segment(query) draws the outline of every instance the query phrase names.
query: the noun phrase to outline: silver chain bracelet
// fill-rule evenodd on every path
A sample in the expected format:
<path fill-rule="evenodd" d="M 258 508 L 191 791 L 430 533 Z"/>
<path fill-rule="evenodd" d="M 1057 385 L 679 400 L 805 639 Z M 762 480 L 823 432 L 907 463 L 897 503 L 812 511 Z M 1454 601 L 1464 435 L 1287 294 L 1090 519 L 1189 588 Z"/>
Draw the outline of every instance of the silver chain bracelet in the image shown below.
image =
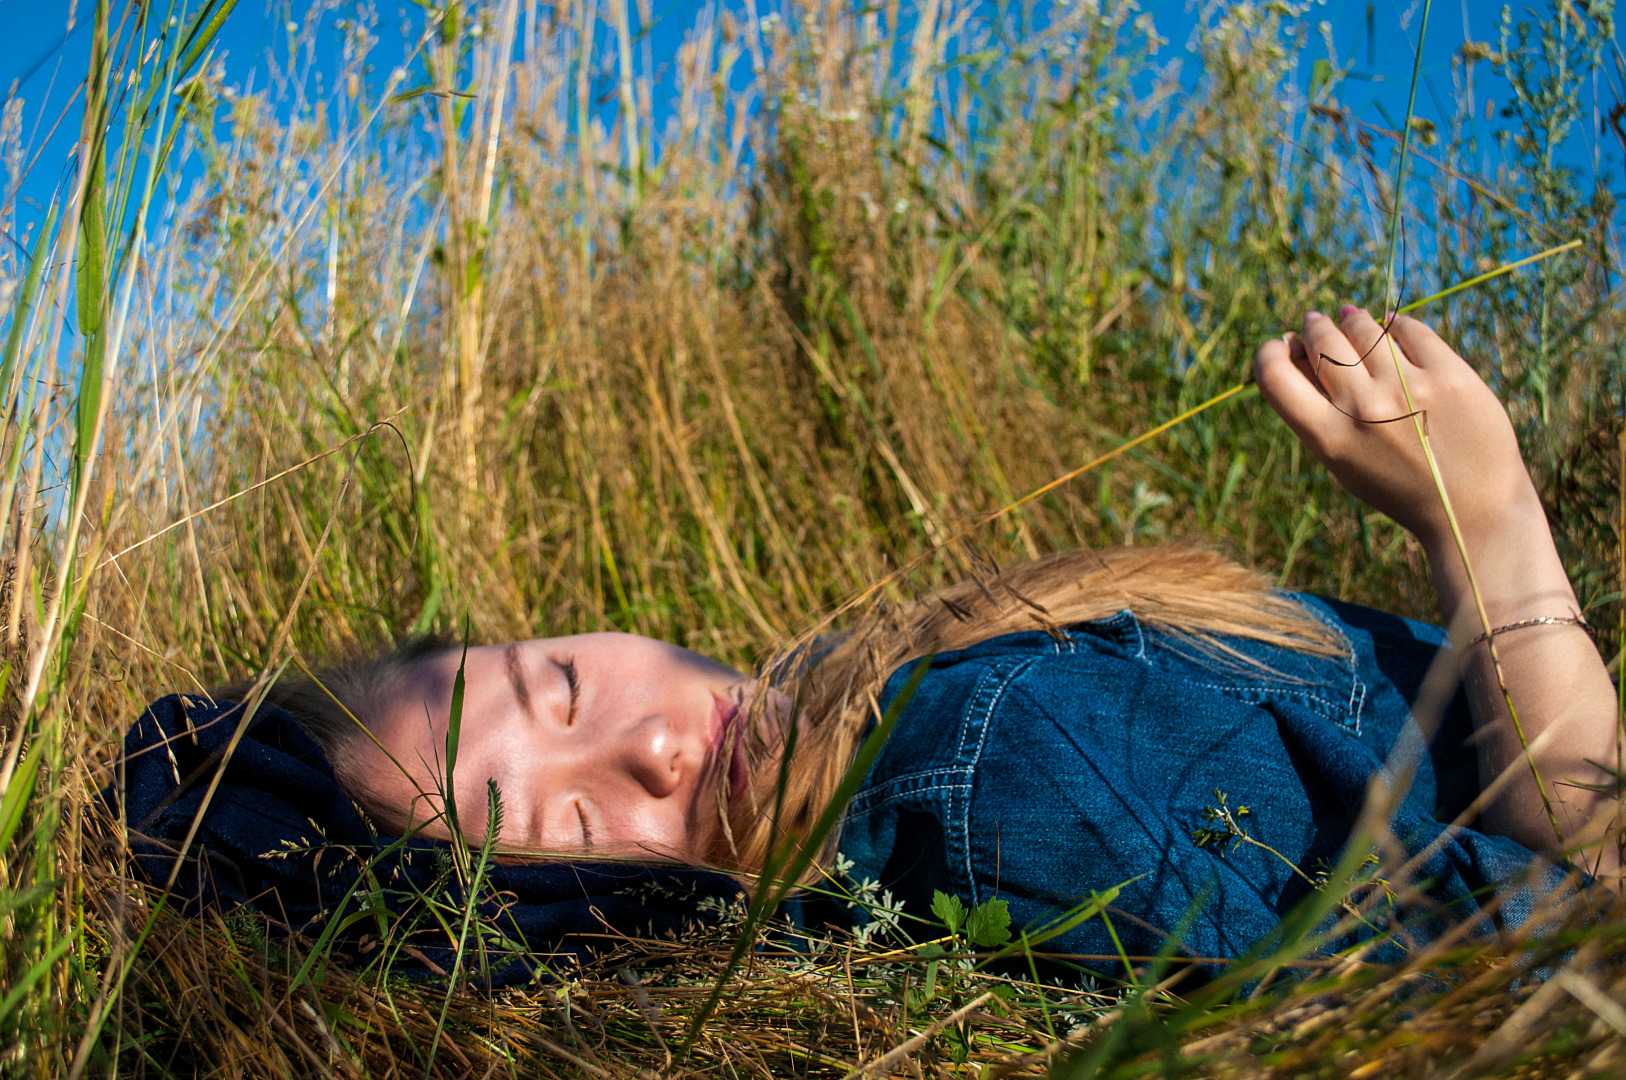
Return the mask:
<path fill-rule="evenodd" d="M 1469 642 L 1465 649 L 1470 649 L 1494 636 L 1507 632 L 1540 625 L 1575 625 L 1582 629 L 1595 641 L 1597 636 L 1595 629 L 1579 614 L 1569 616 L 1546 616 L 1517 621 L 1494 628 L 1487 633 L 1483 631 Z"/>

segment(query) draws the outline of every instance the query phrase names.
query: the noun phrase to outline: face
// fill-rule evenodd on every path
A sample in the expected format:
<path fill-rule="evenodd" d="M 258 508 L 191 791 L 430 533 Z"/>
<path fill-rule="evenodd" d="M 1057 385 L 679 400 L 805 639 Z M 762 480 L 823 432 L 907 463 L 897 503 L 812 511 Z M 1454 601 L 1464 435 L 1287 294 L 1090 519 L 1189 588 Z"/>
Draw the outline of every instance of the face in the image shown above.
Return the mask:
<path fill-rule="evenodd" d="M 736 799 L 748 784 L 742 729 L 745 702 L 755 683 L 739 672 L 681 647 L 631 634 L 601 633 L 469 648 L 465 668 L 466 685 L 454 775 L 456 802 L 465 833 L 477 838 L 485 831 L 487 779 L 499 786 L 505 815 L 500 844 L 507 850 L 700 858 L 718 834 L 718 791 Z M 364 740 L 361 767 L 372 796 L 421 824 L 441 811 L 439 796 L 452 689 L 461 649 L 418 660 L 392 688 L 371 729 L 389 756 Z M 424 829 L 428 835 L 449 835 L 439 821 Z"/>

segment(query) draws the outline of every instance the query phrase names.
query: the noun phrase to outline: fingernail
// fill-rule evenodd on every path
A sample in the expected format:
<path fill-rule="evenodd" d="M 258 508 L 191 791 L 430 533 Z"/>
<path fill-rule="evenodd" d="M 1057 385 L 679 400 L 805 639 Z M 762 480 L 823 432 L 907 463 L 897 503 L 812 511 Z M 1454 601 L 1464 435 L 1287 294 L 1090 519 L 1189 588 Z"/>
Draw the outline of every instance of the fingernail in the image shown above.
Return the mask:
<path fill-rule="evenodd" d="M 1308 321 L 1327 318 L 1322 313 L 1313 310 L 1306 313 L 1306 321 Z"/>
<path fill-rule="evenodd" d="M 1346 319 L 1360 311 L 1355 305 L 1345 304 L 1340 308 L 1339 315 L 1340 319 Z"/>

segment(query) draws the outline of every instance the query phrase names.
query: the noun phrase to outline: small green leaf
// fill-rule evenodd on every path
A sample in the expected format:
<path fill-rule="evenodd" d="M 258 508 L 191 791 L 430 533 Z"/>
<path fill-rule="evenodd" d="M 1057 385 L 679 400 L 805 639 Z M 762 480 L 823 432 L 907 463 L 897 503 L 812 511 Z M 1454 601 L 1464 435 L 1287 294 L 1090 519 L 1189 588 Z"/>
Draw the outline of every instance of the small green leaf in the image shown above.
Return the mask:
<path fill-rule="evenodd" d="M 1331 63 L 1325 59 L 1316 59 L 1312 66 L 1312 73 L 1308 98 L 1311 103 L 1317 103 L 1322 90 L 1330 84 L 1334 73 Z"/>
<path fill-rule="evenodd" d="M 966 935 L 974 944 L 987 948 L 999 947 L 1011 939 L 1010 920 L 1007 901 L 995 899 L 987 901 L 973 908 L 966 920 Z"/>
<path fill-rule="evenodd" d="M 931 910 L 943 923 L 951 934 L 958 934 L 965 921 L 965 906 L 958 896 L 934 890 Z"/>

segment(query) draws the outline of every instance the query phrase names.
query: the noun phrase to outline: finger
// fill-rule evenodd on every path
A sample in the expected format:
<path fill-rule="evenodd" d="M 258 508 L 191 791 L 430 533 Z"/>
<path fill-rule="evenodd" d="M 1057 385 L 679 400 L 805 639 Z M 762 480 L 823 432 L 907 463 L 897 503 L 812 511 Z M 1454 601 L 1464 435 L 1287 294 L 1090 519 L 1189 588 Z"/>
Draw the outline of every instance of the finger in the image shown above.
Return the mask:
<path fill-rule="evenodd" d="M 1312 451 L 1321 454 L 1339 425 L 1347 425 L 1348 421 L 1326 398 L 1307 374 L 1294 360 L 1288 344 L 1281 340 L 1273 340 L 1260 347 L 1254 361 L 1255 377 L 1263 397 Z"/>
<path fill-rule="evenodd" d="M 1382 336 L 1382 329 L 1366 310 L 1345 303 L 1340 309 L 1338 319 L 1339 328 L 1361 356 L 1369 359 L 1374 352 Z"/>
<path fill-rule="evenodd" d="M 1463 362 L 1458 354 L 1425 323 L 1407 315 L 1396 315 L 1390 325 L 1390 332 L 1405 352 L 1408 359 L 1419 368 L 1427 369 L 1454 361 Z"/>
<path fill-rule="evenodd" d="M 1295 332 L 1289 331 L 1284 334 L 1283 340 L 1287 343 L 1290 358 L 1295 366 L 1320 391 L 1321 389 L 1314 376 L 1312 363 L 1308 355 L 1303 339 Z"/>
<path fill-rule="evenodd" d="M 1369 371 L 1377 378 L 1382 379 L 1393 374 L 1393 358 L 1390 347 L 1383 342 L 1384 328 L 1366 310 L 1350 305 L 1344 305 L 1340 311 L 1340 328 L 1362 357 Z"/>
<path fill-rule="evenodd" d="M 1317 312 L 1310 312 L 1304 317 L 1303 337 L 1314 378 L 1335 402 L 1346 408 L 1354 396 L 1370 383 L 1370 375 L 1353 345 L 1334 321 Z"/>

